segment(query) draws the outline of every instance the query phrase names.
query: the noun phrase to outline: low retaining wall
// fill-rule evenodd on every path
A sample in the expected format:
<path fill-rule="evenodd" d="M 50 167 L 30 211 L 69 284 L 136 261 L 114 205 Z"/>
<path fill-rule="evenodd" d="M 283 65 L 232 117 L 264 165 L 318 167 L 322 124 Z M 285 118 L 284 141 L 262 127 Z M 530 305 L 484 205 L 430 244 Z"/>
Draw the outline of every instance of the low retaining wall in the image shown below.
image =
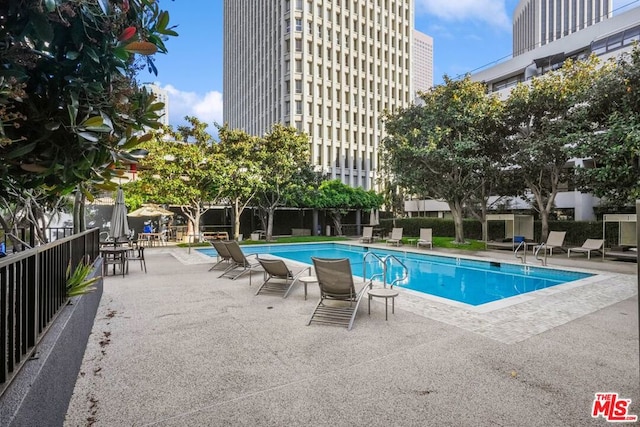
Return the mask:
<path fill-rule="evenodd" d="M 72 303 L 63 307 L 38 346 L 36 358 L 27 361 L 0 399 L 0 426 L 20 427 L 25 426 L 62 426 L 82 362 L 89 336 L 92 330 L 97 311 L 103 291 L 103 282 L 101 278 L 96 284 L 96 290 L 80 297 L 72 298 Z M 94 273 L 99 275 L 102 265 L 101 260 L 96 263 Z"/>

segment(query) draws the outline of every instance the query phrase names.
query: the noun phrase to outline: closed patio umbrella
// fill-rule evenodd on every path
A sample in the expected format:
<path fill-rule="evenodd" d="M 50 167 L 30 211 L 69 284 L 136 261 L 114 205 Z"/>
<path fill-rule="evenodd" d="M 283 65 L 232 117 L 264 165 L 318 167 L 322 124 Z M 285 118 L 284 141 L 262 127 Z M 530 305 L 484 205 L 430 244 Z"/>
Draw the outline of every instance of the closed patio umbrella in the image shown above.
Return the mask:
<path fill-rule="evenodd" d="M 127 216 L 127 209 L 125 203 L 123 190 L 119 187 L 117 191 L 116 199 L 112 214 L 110 225 L 110 237 L 116 240 L 122 237 L 128 237 L 130 233 Z"/>
<path fill-rule="evenodd" d="M 378 225 L 379 225 L 379 221 L 378 210 L 376 209 L 372 209 L 370 212 L 370 218 L 369 225 L 373 226 Z"/>

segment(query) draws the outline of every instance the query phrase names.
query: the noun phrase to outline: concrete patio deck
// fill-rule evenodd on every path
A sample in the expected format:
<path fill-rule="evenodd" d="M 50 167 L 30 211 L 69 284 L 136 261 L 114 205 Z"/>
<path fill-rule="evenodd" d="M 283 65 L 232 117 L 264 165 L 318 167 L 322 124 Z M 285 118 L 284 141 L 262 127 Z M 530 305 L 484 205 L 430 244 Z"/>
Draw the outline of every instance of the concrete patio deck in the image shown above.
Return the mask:
<path fill-rule="evenodd" d="M 318 287 L 309 286 L 309 298 L 304 301 L 302 285 L 295 288 L 287 299 L 268 295 L 253 296 L 262 277 L 255 274 L 252 288 L 248 279 L 217 279 L 219 273 L 207 271 L 213 261 L 193 250 L 168 247 L 146 250 L 148 275 L 132 263 L 128 277 L 108 276 L 104 283 L 104 293 L 67 414 L 66 426 L 207 426 L 230 425 L 263 426 L 331 426 L 354 425 L 381 426 L 563 426 L 608 425 L 604 419 L 590 417 L 595 392 L 617 392 L 621 398 L 632 399 L 629 414 L 640 415 L 640 394 L 636 264 L 597 259 L 589 261 L 555 254 L 548 264 L 600 272 L 598 278 L 540 293 L 515 303 L 476 310 L 403 291 L 396 300 L 396 312 L 384 321 L 384 303 L 374 302 L 370 317 L 363 300 L 353 329 L 314 324 L 305 326 L 318 297 Z M 494 251 L 469 254 L 481 258 L 512 260 L 512 254 Z"/>

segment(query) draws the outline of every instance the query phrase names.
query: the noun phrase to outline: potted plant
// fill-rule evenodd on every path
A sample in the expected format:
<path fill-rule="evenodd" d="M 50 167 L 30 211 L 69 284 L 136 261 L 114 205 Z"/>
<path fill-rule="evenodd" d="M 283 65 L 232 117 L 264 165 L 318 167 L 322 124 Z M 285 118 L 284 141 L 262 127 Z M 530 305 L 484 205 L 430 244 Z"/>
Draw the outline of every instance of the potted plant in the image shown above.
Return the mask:
<path fill-rule="evenodd" d="M 67 280 L 66 285 L 67 296 L 72 297 L 86 294 L 97 289 L 93 285 L 99 280 L 101 276 L 94 276 L 90 277 L 95 267 L 86 260 L 82 261 L 78 264 L 73 272 L 71 272 L 71 260 L 69 261 L 66 273 Z"/>

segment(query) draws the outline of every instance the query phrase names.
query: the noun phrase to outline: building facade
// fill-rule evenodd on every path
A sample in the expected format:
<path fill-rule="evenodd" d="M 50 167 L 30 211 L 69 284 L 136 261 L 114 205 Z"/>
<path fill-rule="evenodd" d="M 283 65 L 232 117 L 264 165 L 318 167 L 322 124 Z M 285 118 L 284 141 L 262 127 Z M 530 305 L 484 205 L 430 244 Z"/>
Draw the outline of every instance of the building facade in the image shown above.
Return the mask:
<path fill-rule="evenodd" d="M 552 42 L 573 33 L 577 32 L 606 19 L 612 17 L 612 0 L 521 0 L 516 7 L 513 18 L 513 57 L 517 56 Z"/>
<path fill-rule="evenodd" d="M 383 132 L 382 113 L 409 105 L 413 97 L 412 78 L 413 0 L 288 0 L 278 1 L 224 0 L 224 120 L 230 127 L 243 129 L 252 135 L 263 135 L 275 122 L 292 126 L 310 135 L 311 162 L 317 168 L 349 185 L 366 189 L 375 188 L 378 169 L 378 144 Z"/>
<path fill-rule="evenodd" d="M 433 87 L 433 38 L 419 31 L 414 30 L 413 43 L 413 79 L 414 99 L 418 92 L 427 91 Z"/>
<path fill-rule="evenodd" d="M 471 75 L 472 80 L 486 82 L 488 91 L 506 99 L 512 90 L 517 84 L 561 67 L 567 58 L 583 59 L 593 53 L 603 61 L 631 51 L 634 43 L 640 41 L 640 6 L 588 27 L 489 68 Z M 594 207 L 598 206 L 600 201 L 591 194 L 579 192 L 568 184 L 556 196 L 555 205 L 558 216 L 580 220 L 595 220 Z M 450 217 L 449 207 L 446 203 L 436 200 L 410 200 L 405 202 L 405 211 L 411 216 L 423 216 Z M 498 202 L 501 208 L 509 210 L 530 210 L 530 205 L 522 199 L 515 198 L 507 199 L 501 198 Z M 576 159 L 569 160 L 566 167 L 592 167 L 593 163 L 591 159 Z M 498 198 L 494 198 L 489 201 L 494 202 Z"/>
<path fill-rule="evenodd" d="M 155 95 L 156 101 L 164 103 L 164 107 L 162 109 L 157 111 L 157 114 L 160 115 L 159 122 L 163 125 L 169 126 L 169 95 L 167 91 L 163 89 L 156 85 L 150 84 L 145 86 L 149 90 Z"/>

